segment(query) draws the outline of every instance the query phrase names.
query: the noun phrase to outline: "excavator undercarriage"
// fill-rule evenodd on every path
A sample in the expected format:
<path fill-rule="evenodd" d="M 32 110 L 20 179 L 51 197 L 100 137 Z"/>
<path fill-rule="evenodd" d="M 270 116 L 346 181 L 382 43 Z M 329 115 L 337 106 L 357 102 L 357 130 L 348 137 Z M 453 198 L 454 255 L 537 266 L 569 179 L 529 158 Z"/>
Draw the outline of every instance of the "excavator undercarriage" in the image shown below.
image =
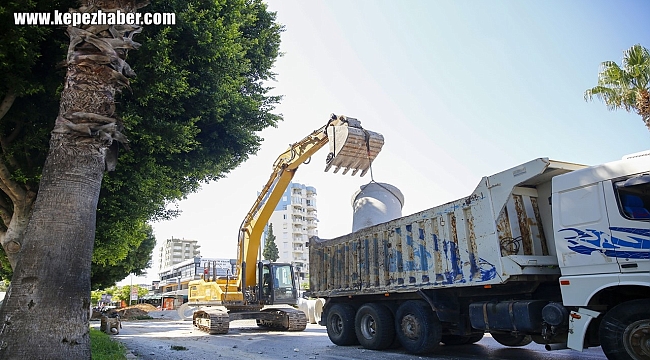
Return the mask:
<path fill-rule="evenodd" d="M 301 331 L 305 329 L 307 324 L 307 319 L 305 313 L 300 310 L 292 308 L 270 308 L 264 309 L 258 312 L 239 312 L 229 313 L 223 310 L 215 308 L 197 310 L 193 315 L 193 323 L 195 327 L 202 331 L 212 334 L 228 334 L 230 321 L 254 319 L 259 327 L 285 331 Z"/>

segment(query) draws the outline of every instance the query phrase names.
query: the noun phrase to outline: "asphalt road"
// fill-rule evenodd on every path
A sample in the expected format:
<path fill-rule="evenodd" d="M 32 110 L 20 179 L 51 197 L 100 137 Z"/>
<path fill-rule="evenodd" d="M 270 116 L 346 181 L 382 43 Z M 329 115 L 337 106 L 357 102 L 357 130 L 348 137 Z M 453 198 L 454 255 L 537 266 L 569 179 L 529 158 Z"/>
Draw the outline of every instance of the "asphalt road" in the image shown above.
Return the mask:
<path fill-rule="evenodd" d="M 151 360 L 192 360 L 215 359 L 357 359 L 367 360 L 400 359 L 447 359 L 552 360 L 606 360 L 599 347 L 582 352 L 563 350 L 548 352 L 541 345 L 533 344 L 520 348 L 506 348 L 497 343 L 488 335 L 477 344 L 461 346 L 442 346 L 433 354 L 415 356 L 400 350 L 380 351 L 366 350 L 359 346 L 340 347 L 331 343 L 324 327 L 314 324 L 309 324 L 304 332 L 277 332 L 259 329 L 253 321 L 231 322 L 230 331 L 227 335 L 209 335 L 194 329 L 190 321 L 160 320 L 141 320 L 139 321 L 124 321 L 119 335 L 113 335 L 115 339 L 123 343 L 138 359 Z M 99 328 L 99 322 L 92 325 Z"/>

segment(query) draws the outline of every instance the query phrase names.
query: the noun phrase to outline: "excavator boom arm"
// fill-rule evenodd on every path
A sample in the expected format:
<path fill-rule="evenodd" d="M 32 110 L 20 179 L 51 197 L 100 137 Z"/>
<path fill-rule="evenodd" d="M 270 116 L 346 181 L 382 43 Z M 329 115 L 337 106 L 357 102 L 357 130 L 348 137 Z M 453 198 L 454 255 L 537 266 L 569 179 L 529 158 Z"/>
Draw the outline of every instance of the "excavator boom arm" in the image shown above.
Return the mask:
<path fill-rule="evenodd" d="M 238 239 L 238 287 L 242 289 L 256 285 L 256 267 L 257 257 L 261 243 L 261 238 L 264 228 L 286 189 L 289 185 L 298 167 L 329 142 L 330 152 L 327 158 L 325 172 L 334 166 L 334 173 L 338 172 L 340 168 L 344 168 L 343 175 L 352 169 L 353 176 L 361 169 L 361 177 L 368 171 L 372 162 L 382 148 L 384 140 L 382 135 L 362 128 L 360 122 L 356 119 L 332 114 L 327 124 L 313 132 L 300 141 L 292 145 L 275 160 L 271 175 L 241 224 Z"/>

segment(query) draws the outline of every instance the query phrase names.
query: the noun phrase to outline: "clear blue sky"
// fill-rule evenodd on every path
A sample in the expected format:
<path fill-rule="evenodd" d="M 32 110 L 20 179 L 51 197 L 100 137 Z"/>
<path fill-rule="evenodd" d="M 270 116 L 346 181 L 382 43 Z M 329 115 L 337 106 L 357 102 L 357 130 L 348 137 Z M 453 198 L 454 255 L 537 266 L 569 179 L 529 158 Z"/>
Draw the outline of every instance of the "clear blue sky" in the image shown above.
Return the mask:
<path fill-rule="evenodd" d="M 183 214 L 175 220 L 153 223 L 158 242 L 171 237 L 199 240 L 203 257 L 235 258 L 239 225 L 270 174 L 272 162 L 286 147 L 326 123 L 330 112 L 358 118 L 365 128 L 382 133 L 387 143 L 373 165 L 374 180 L 400 187 L 405 196 L 404 215 L 423 210 L 470 194 L 483 176 L 489 175 L 538 157 L 585 164 L 595 164 L 616 160 L 629 153 L 650 149 L 650 134 L 637 114 L 608 110 L 600 101 L 584 102 L 583 91 L 596 85 L 599 63 L 609 59 L 620 64 L 623 51 L 638 43 L 650 48 L 650 1 L 524 1 L 330 0 L 324 1 L 270 0 L 269 7 L 285 27 L 280 50 L 285 54 L 276 62 L 274 92 L 285 96 L 277 111 L 285 116 L 279 126 L 262 132 L 265 141 L 259 153 L 219 182 L 204 185 L 201 191 L 176 204 Z M 351 195 L 371 177 L 360 178 L 322 172 L 327 151 L 323 149 L 309 164 L 301 166 L 294 180 L 316 187 L 318 194 L 319 235 L 324 239 L 350 233 L 352 221 Z M 154 269 L 150 270 L 148 280 L 157 274 L 157 250 Z"/>

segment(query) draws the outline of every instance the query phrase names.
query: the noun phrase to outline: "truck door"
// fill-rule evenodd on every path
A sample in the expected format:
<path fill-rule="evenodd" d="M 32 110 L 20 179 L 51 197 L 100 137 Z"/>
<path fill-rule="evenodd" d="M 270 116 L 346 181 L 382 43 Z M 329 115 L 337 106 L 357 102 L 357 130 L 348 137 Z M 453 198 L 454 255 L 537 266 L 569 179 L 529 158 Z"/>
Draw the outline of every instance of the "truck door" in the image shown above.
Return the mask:
<path fill-rule="evenodd" d="M 621 272 L 650 272 L 650 175 L 636 175 L 605 182 L 605 193 L 610 225 L 612 249 L 607 249 L 607 254 L 616 258 Z"/>
<path fill-rule="evenodd" d="M 558 260 L 563 276 L 590 274 L 605 274 L 618 273 L 619 269 L 615 256 L 607 256 L 607 250 L 612 248 L 610 244 L 610 232 L 603 186 L 603 182 L 592 182 L 553 194 L 552 204 L 554 216 L 554 225 Z"/>

